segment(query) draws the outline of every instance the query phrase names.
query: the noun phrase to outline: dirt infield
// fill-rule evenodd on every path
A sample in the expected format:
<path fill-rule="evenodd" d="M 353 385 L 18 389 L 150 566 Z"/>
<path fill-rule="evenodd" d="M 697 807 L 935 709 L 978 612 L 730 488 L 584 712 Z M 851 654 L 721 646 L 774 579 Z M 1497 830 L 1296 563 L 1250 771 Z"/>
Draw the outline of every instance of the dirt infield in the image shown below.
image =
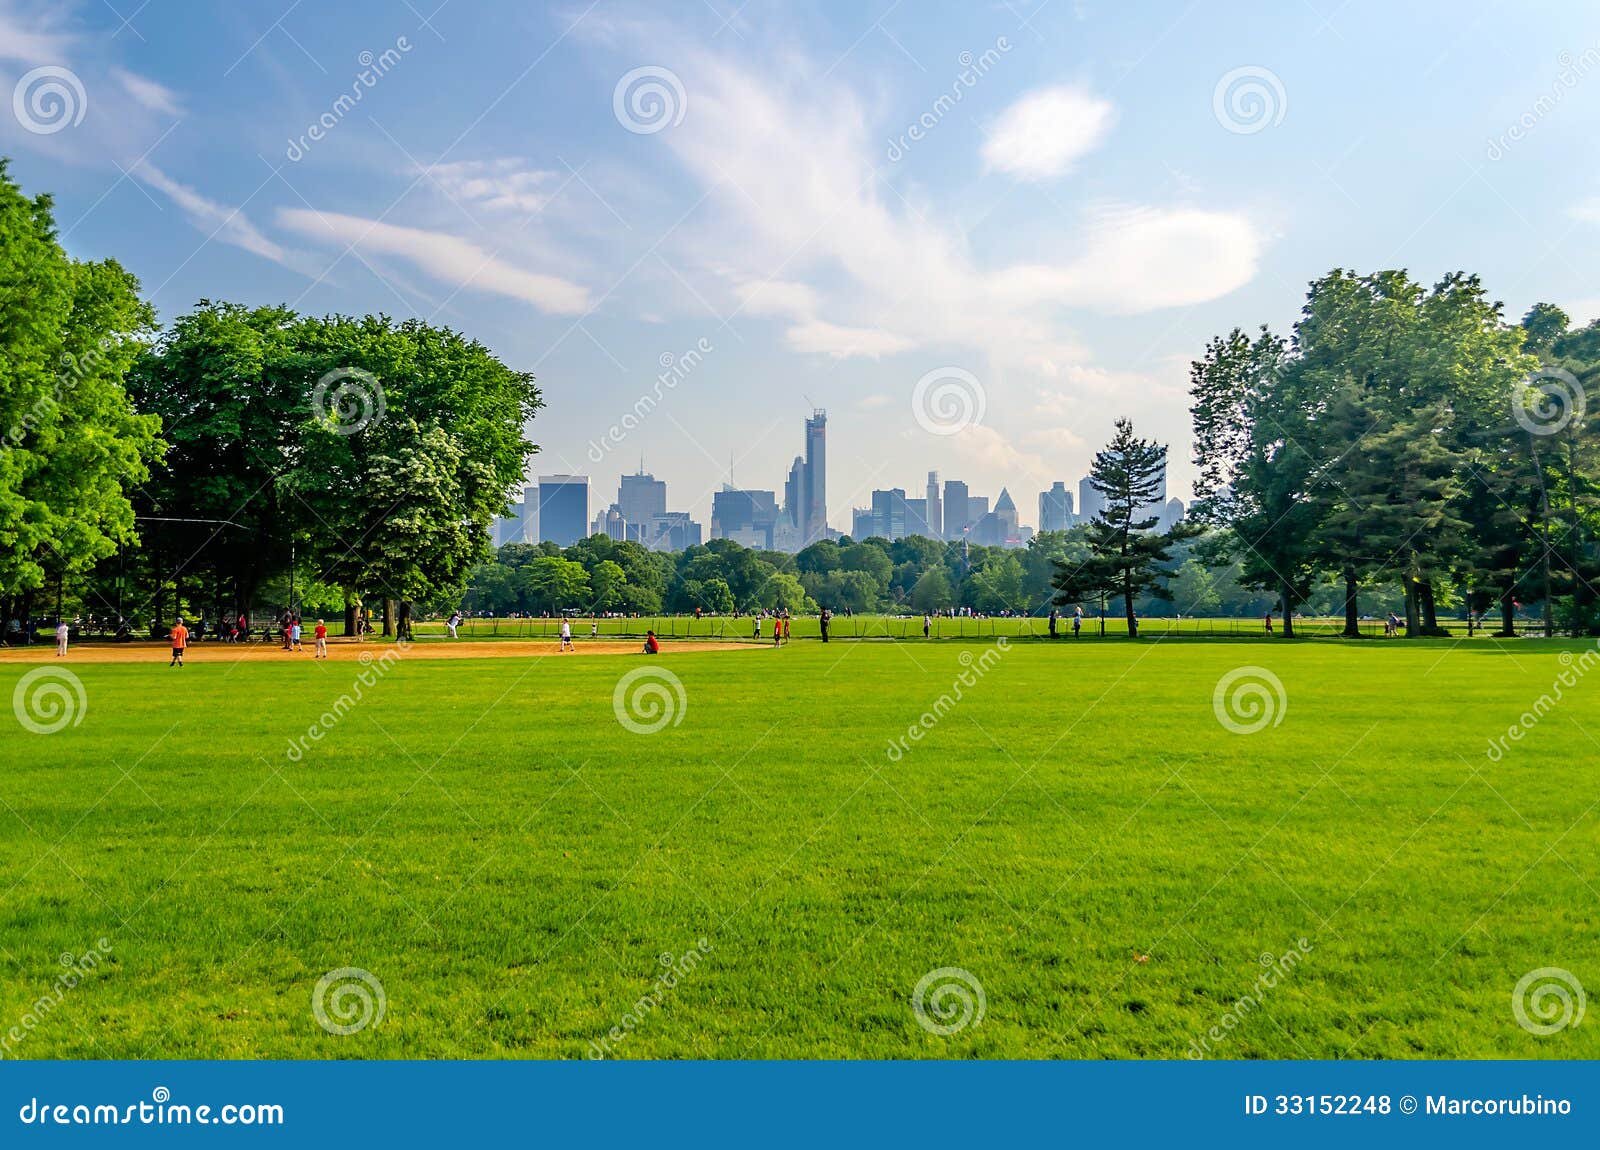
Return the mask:
<path fill-rule="evenodd" d="M 585 655 L 630 655 L 642 653 L 642 641 L 574 639 L 575 651 L 561 652 L 556 638 L 534 641 L 457 641 L 422 639 L 404 646 L 404 658 L 435 659 L 515 658 Z M 41 644 L 19 648 L 0 648 L 0 663 L 130 663 L 170 661 L 170 648 L 162 643 L 141 642 L 117 644 L 74 644 L 65 658 L 57 659 L 53 645 Z M 285 651 L 281 646 L 265 644 L 191 643 L 185 655 L 185 663 L 290 662 L 313 659 L 313 643 L 307 640 L 300 651 Z M 328 641 L 328 661 L 359 661 L 364 654 L 373 659 L 396 649 L 392 642 L 374 640 L 363 643 L 340 638 Z M 661 656 L 693 651 L 755 650 L 764 645 L 746 642 L 688 640 L 662 642 Z"/>

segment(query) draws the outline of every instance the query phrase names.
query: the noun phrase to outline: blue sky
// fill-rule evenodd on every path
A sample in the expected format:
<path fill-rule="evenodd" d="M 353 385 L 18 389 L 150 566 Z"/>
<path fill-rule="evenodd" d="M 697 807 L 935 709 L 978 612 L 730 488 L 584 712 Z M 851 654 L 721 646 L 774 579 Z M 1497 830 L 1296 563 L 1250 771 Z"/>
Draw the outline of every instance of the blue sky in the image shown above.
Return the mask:
<path fill-rule="evenodd" d="M 1172 491 L 1188 496 L 1187 364 L 1212 334 L 1265 322 L 1287 330 L 1309 279 L 1333 267 L 1406 267 L 1427 281 L 1457 267 L 1479 272 L 1513 317 L 1544 298 L 1587 320 L 1600 315 L 1600 14 L 1573 3 L 1123 3 L 1020 0 L 1002 4 L 830 3 L 521 4 L 502 0 L 199 5 L 172 0 L 0 1 L 0 145 L 26 189 L 53 192 L 65 244 L 80 257 L 115 256 L 136 272 L 165 321 L 207 298 L 420 317 L 462 329 L 540 379 L 546 396 L 532 472 L 587 472 L 605 502 L 639 459 L 669 484 L 669 504 L 708 520 L 711 493 L 730 471 L 741 485 L 779 489 L 813 405 L 830 411 L 830 523 L 843 529 L 874 487 L 920 488 L 930 468 L 992 497 L 1008 485 L 1027 523 L 1052 479 L 1075 483 L 1118 415 L 1172 446 Z M 669 387 L 656 382 L 662 363 L 704 349 Z"/>

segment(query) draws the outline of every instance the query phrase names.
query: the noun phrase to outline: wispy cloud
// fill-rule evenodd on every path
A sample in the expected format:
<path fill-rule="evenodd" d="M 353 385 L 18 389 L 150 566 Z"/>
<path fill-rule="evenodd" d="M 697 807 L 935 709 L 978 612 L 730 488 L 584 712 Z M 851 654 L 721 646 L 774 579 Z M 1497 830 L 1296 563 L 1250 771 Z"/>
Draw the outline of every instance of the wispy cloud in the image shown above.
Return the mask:
<path fill-rule="evenodd" d="M 235 246 L 284 266 L 303 272 L 308 271 L 304 256 L 284 247 L 264 235 L 241 208 L 227 205 L 209 198 L 190 186 L 173 179 L 149 161 L 141 161 L 131 171 L 135 177 L 166 195 L 175 203 L 194 226 L 216 240 Z"/>
<path fill-rule="evenodd" d="M 489 210 L 511 210 L 523 213 L 539 212 L 550 200 L 550 184 L 556 179 L 555 173 L 529 168 L 525 162 L 514 158 L 503 158 L 494 160 L 449 162 L 431 165 L 422 170 L 449 196 L 464 204 L 480 205 Z"/>
<path fill-rule="evenodd" d="M 992 126 L 982 154 L 987 166 L 1025 180 L 1040 180 L 1062 175 L 1077 161 L 1105 140 L 1115 119 L 1112 104 L 1082 89 L 1070 87 L 1052 87 L 1027 94 L 1001 113 Z"/>
<path fill-rule="evenodd" d="M 144 108 L 169 115 L 182 115 L 182 109 L 177 94 L 160 83 L 121 68 L 110 69 L 110 75 L 119 82 L 128 95 Z"/>
<path fill-rule="evenodd" d="M 583 314 L 590 306 L 590 293 L 586 288 L 564 279 L 520 268 L 468 241 L 450 234 L 335 213 L 285 208 L 278 211 L 278 223 L 305 236 L 350 246 L 365 252 L 393 255 L 410 262 L 435 279 L 465 290 L 492 293 L 524 301 L 544 312 L 561 315 Z"/>

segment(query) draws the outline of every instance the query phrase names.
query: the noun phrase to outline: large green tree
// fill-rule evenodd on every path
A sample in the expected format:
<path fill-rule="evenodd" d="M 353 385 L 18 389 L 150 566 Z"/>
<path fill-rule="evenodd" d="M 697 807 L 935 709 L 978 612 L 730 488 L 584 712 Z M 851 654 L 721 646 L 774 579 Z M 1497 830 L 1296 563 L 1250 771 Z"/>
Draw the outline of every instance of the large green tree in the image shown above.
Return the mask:
<path fill-rule="evenodd" d="M 137 412 L 123 382 L 130 365 L 153 334 L 154 312 L 140 299 L 138 281 L 113 261 L 90 263 L 71 260 L 57 241 L 50 197 L 25 197 L 0 159 L 0 436 L 0 603 L 11 618 L 29 614 L 32 595 L 47 584 L 81 572 L 137 538 L 135 514 L 128 494 L 148 479 L 150 463 L 160 456 L 159 420 Z"/>

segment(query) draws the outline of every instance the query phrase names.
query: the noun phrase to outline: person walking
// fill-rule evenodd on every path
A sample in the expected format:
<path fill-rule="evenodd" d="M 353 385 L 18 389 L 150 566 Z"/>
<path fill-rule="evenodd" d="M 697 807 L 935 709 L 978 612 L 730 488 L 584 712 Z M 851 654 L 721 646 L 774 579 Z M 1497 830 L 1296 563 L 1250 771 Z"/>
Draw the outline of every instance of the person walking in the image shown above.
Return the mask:
<path fill-rule="evenodd" d="M 183 667 L 183 658 L 187 644 L 189 632 L 184 623 L 182 617 L 178 617 L 170 631 L 172 657 L 169 666 Z"/>
<path fill-rule="evenodd" d="M 564 617 L 560 629 L 560 642 L 558 647 L 558 651 L 569 650 L 575 651 L 575 646 L 572 641 L 570 621 Z"/>
<path fill-rule="evenodd" d="M 58 620 L 58 624 L 55 631 L 57 651 L 57 657 L 64 657 L 67 653 L 70 632 L 68 622 L 63 618 Z"/>
<path fill-rule="evenodd" d="M 290 628 L 291 644 L 291 649 L 297 651 L 303 650 L 302 645 L 302 626 L 300 618 L 295 615 L 292 620 Z"/>
<path fill-rule="evenodd" d="M 1272 613 L 1270 609 L 1264 615 L 1264 621 L 1265 633 L 1269 636 L 1273 634 L 1273 628 Z"/>
<path fill-rule="evenodd" d="M 1072 631 L 1075 639 L 1079 638 L 1083 619 L 1083 612 L 1081 606 L 1077 606 L 1074 615 L 1072 622 Z"/>
<path fill-rule="evenodd" d="M 925 640 L 930 638 L 931 630 L 931 614 L 925 612 L 923 620 L 923 631 Z"/>
<path fill-rule="evenodd" d="M 783 618 L 782 624 L 784 644 L 787 644 L 791 637 L 791 624 L 789 615 L 786 613 Z"/>
<path fill-rule="evenodd" d="M 1050 638 L 1053 640 L 1058 637 L 1058 613 L 1056 609 L 1052 607 L 1048 620 L 1048 629 Z"/>
<path fill-rule="evenodd" d="M 820 614 L 819 621 L 821 641 L 825 644 L 829 641 L 829 628 L 831 617 L 829 611 L 824 607 Z"/>
<path fill-rule="evenodd" d="M 324 620 L 319 619 L 314 630 L 315 647 L 314 658 L 327 658 L 327 628 Z"/>

